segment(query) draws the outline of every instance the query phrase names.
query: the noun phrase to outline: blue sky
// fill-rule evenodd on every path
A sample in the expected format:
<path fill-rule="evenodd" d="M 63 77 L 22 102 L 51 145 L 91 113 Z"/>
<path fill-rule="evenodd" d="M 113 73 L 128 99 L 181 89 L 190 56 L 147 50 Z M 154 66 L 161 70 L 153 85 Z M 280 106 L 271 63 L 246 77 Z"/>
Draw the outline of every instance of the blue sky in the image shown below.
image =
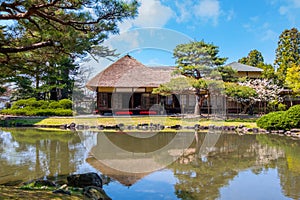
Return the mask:
<path fill-rule="evenodd" d="M 300 19 L 300 0 L 248 0 L 243 1 L 239 0 L 140 0 L 141 4 L 138 17 L 132 20 L 127 20 L 120 24 L 120 35 L 111 37 L 106 43 L 110 47 L 115 48 L 123 55 L 128 53 L 146 65 L 174 65 L 175 61 L 172 57 L 172 50 L 177 44 L 189 42 L 191 40 L 203 40 L 208 43 L 212 43 L 219 47 L 221 57 L 228 57 L 227 64 L 246 56 L 251 50 L 256 49 L 261 52 L 264 57 L 266 63 L 273 64 L 279 36 L 285 29 L 289 29 L 296 27 L 299 31 Z M 108 64 L 104 61 L 97 64 L 98 71 Z"/>

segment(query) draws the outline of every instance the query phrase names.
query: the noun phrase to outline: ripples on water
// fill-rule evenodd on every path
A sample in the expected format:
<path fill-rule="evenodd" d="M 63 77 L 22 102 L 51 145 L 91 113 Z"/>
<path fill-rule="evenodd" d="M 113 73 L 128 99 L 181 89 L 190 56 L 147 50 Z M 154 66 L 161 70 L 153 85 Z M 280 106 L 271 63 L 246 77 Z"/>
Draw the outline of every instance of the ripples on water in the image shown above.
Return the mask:
<path fill-rule="evenodd" d="M 118 133 L 74 132 L 65 132 L 45 131 L 33 129 L 0 129 L 0 185 L 17 185 L 36 178 L 50 178 L 57 180 L 69 174 L 74 173 L 96 172 L 102 174 L 108 184 L 103 187 L 112 199 L 232 199 L 300 199 L 300 142 L 289 138 L 271 135 L 246 135 L 242 136 L 231 134 L 216 134 L 207 138 L 205 133 L 162 133 L 145 136 L 141 133 L 122 134 Z"/>

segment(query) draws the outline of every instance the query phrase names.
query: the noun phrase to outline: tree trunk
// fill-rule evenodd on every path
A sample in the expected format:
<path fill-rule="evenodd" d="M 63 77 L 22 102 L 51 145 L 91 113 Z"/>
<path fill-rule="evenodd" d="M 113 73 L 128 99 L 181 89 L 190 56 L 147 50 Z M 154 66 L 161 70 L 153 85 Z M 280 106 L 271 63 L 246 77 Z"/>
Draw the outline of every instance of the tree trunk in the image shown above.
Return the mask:
<path fill-rule="evenodd" d="M 194 113 L 196 115 L 201 115 L 201 110 L 205 97 L 205 95 L 196 94 L 196 101 Z"/>
<path fill-rule="evenodd" d="M 243 109 L 242 114 L 246 114 L 248 109 L 249 108 L 251 104 L 241 104 L 243 105 Z"/>
<path fill-rule="evenodd" d="M 200 115 L 200 110 L 198 102 L 196 102 L 195 107 L 194 114 L 196 115 Z"/>
<path fill-rule="evenodd" d="M 58 94 L 56 88 L 54 88 L 50 90 L 50 100 L 52 100 L 57 101 L 58 99 Z"/>

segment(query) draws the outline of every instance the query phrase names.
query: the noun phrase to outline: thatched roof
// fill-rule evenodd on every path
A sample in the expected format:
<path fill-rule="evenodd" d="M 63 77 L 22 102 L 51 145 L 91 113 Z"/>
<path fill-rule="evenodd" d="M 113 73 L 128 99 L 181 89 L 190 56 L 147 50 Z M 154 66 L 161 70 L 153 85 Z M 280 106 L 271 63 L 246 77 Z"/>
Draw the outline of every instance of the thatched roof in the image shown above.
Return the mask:
<path fill-rule="evenodd" d="M 86 159 L 87 163 L 88 163 L 96 169 L 98 170 L 104 175 L 108 176 L 113 179 L 118 181 L 119 182 L 123 185 L 128 186 L 130 186 L 134 184 L 141 179 L 147 175 L 151 173 L 150 172 L 146 173 L 133 173 L 120 171 L 116 169 L 114 169 L 106 165 L 99 160 L 93 157 L 90 157 Z"/>
<path fill-rule="evenodd" d="M 92 90 L 96 90 L 97 87 L 132 87 L 136 88 L 141 87 L 157 87 L 161 84 L 168 82 L 172 77 L 172 71 L 175 69 L 172 67 L 147 67 L 132 57 L 128 55 L 126 55 L 115 62 L 98 74 L 87 83 L 87 87 Z"/>

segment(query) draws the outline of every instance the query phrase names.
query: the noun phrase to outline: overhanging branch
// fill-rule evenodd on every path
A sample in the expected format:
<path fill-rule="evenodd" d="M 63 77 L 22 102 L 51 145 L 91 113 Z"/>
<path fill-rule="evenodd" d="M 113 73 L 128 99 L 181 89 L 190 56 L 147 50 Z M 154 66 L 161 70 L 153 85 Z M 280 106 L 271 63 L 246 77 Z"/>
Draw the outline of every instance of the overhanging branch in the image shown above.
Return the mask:
<path fill-rule="evenodd" d="M 0 47 L 0 53 L 6 54 L 7 53 L 15 53 L 28 51 L 33 50 L 44 47 L 53 46 L 54 46 L 54 43 L 51 41 L 44 41 L 46 42 L 41 42 L 33 44 L 29 46 L 15 47 L 16 48 L 8 47 Z"/>

